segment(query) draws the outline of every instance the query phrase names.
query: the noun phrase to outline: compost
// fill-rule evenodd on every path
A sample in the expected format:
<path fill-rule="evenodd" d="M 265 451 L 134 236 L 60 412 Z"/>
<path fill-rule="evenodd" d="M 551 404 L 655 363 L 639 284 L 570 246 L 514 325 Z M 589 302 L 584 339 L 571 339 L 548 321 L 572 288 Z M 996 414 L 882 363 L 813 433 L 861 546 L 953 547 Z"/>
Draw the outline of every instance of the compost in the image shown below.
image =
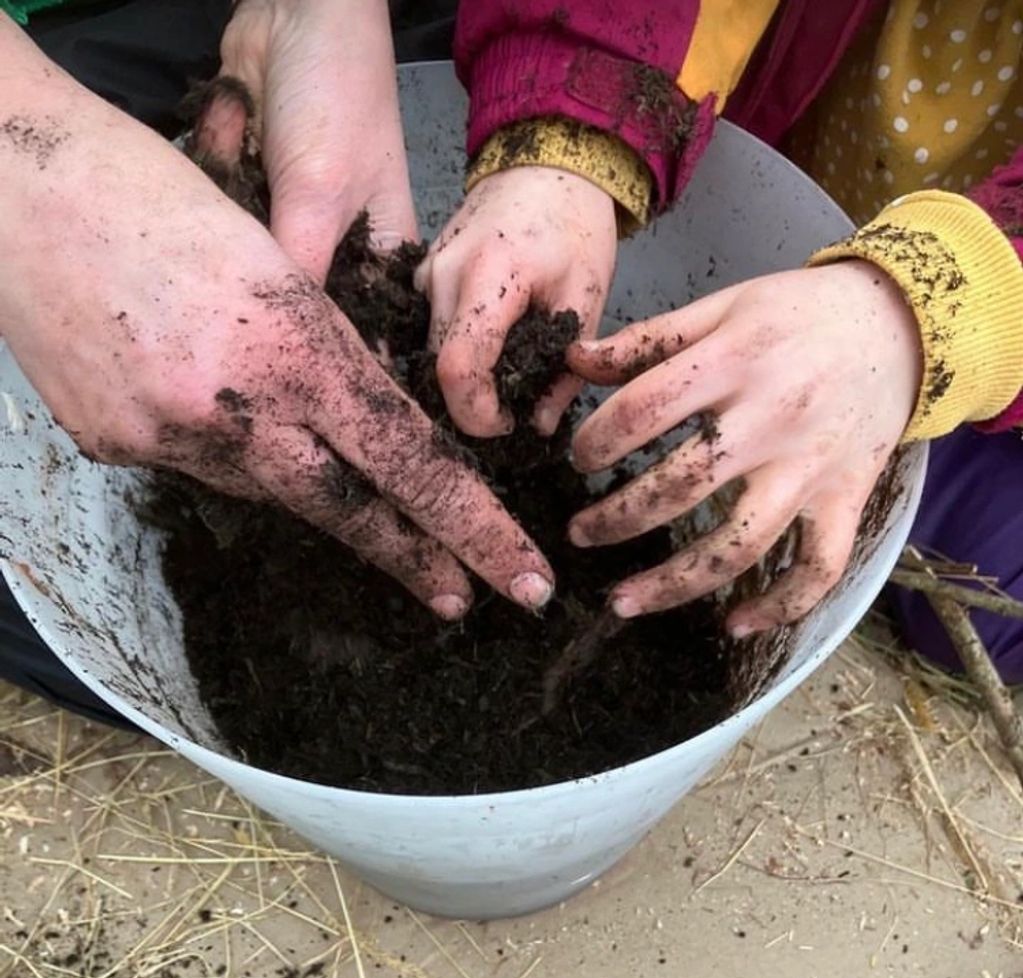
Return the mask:
<path fill-rule="evenodd" d="M 553 701 L 544 679 L 578 637 L 601 632 L 608 590 L 618 580 L 664 560 L 674 551 L 671 534 L 665 528 L 618 546 L 580 550 L 566 540 L 568 517 L 599 497 L 567 458 L 571 432 L 583 406 L 572 409 L 553 438 L 541 438 L 528 422 L 535 402 L 564 370 L 563 353 L 579 330 L 574 312 L 531 309 L 512 330 L 496 371 L 501 399 L 517 421 L 511 436 L 483 441 L 458 434 L 447 418 L 428 347 L 429 306 L 411 282 L 424 248 L 408 243 L 386 258 L 372 252 L 366 218 L 360 218 L 338 248 L 325 289 L 373 348 L 384 350 L 394 376 L 436 421 L 440 439 L 475 466 L 548 557 L 557 573 L 558 593 L 541 615 L 532 616 L 475 581 L 476 603 L 466 618 L 456 625 L 442 622 L 388 577 L 364 563 L 346 547 L 280 508 L 224 497 L 183 476 L 157 473 L 143 513 L 165 533 L 163 572 L 183 614 L 186 653 L 207 707 L 226 741 L 247 763 L 286 775 L 335 786 L 400 793 L 449 794 L 517 789 L 596 774 L 684 741 L 722 720 L 750 695 L 750 684 L 737 690 L 728 664 L 736 649 L 721 637 L 719 614 L 707 600 L 608 629 L 598 649 L 562 681 Z M 235 199 L 265 219 L 266 192 L 257 158 L 247 156 L 238 167 L 207 169 Z M 705 425 L 702 437 L 714 438 L 714 425 Z M 342 478 L 337 491 L 353 492 Z"/>

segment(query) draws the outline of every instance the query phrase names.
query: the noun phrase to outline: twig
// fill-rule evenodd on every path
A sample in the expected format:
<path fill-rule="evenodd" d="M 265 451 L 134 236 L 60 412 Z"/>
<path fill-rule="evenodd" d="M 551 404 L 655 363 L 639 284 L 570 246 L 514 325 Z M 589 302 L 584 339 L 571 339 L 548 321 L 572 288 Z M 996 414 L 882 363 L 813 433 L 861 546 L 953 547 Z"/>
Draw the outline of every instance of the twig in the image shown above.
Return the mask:
<path fill-rule="evenodd" d="M 519 978 L 528 978 L 539 966 L 543 959 L 543 955 L 538 955 L 527 967 L 525 971 L 523 971 Z"/>
<path fill-rule="evenodd" d="M 594 662 L 605 643 L 625 626 L 626 621 L 617 617 L 610 608 L 605 608 L 595 620 L 588 630 L 568 643 L 543 674 L 543 699 L 541 715 L 547 717 L 558 707 L 565 684 Z"/>
<path fill-rule="evenodd" d="M 967 614 L 960 605 L 947 598 L 932 597 L 931 602 L 937 615 L 949 633 L 966 670 L 983 695 L 1006 753 L 1023 786 L 1023 726 L 1011 695 L 998 674 L 983 643 Z"/>
<path fill-rule="evenodd" d="M 967 673 L 983 696 L 1005 751 L 1022 785 L 1023 781 L 1023 724 L 1009 692 L 992 662 L 989 654 L 967 613 L 959 602 L 946 592 L 930 591 L 927 596 L 937 616 L 948 633 Z M 923 571 L 919 576 L 933 576 L 916 550 L 907 546 L 906 554 L 913 565 Z"/>
<path fill-rule="evenodd" d="M 945 580 L 926 572 L 897 568 L 891 573 L 890 580 L 894 583 L 912 590 L 924 592 L 931 599 L 936 596 L 950 599 L 959 604 L 984 609 L 1009 618 L 1023 619 L 1023 603 L 1005 595 L 979 590 Z"/>

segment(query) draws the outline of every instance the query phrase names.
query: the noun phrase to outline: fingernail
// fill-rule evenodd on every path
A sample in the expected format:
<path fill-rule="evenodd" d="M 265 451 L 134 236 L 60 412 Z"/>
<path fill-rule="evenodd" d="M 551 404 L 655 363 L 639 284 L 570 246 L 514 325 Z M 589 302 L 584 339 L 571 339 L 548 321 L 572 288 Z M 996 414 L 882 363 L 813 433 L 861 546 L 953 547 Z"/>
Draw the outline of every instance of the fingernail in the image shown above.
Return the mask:
<path fill-rule="evenodd" d="M 568 533 L 570 541 L 577 547 L 586 547 L 591 546 L 591 542 L 581 525 L 573 522 L 569 524 L 569 528 Z"/>
<path fill-rule="evenodd" d="M 434 612 L 443 619 L 450 621 L 454 621 L 463 617 L 468 610 L 468 606 L 465 600 L 457 595 L 451 594 L 443 594 L 430 600 L 429 605 Z"/>
<path fill-rule="evenodd" d="M 553 584 L 536 572 L 526 572 L 515 577 L 512 581 L 509 589 L 512 597 L 518 602 L 534 609 L 538 609 L 544 607 L 553 595 L 554 589 Z"/>
<path fill-rule="evenodd" d="M 643 612 L 638 602 L 633 598 L 627 595 L 622 595 L 613 599 L 612 604 L 612 609 L 617 617 L 624 619 L 636 617 Z"/>
<path fill-rule="evenodd" d="M 742 640 L 754 634 L 755 630 L 753 627 L 747 624 L 739 624 L 732 627 L 730 631 L 733 639 L 738 640 Z"/>

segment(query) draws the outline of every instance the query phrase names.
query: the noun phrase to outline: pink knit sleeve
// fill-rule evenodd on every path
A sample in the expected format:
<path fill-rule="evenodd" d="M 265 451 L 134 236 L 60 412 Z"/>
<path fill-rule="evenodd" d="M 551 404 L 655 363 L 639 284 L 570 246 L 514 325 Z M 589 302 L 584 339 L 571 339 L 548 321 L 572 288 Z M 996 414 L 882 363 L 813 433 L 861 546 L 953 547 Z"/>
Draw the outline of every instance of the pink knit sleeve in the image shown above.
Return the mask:
<path fill-rule="evenodd" d="M 498 128 L 527 119 L 557 115 L 613 132 L 631 146 L 649 166 L 655 183 L 654 208 L 663 210 L 676 199 L 709 140 L 715 122 L 712 97 L 694 104 L 677 89 L 676 81 L 689 45 L 700 4 L 695 0 L 468 0 L 460 4 L 454 50 L 457 71 L 470 96 L 467 149 L 472 156 Z"/>

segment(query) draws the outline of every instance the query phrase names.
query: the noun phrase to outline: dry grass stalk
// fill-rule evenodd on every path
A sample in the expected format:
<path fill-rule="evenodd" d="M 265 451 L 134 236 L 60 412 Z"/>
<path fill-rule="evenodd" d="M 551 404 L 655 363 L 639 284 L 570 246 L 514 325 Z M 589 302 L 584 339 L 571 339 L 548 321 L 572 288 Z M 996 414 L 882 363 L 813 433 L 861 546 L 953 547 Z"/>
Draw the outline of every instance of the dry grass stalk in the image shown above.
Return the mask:
<path fill-rule="evenodd" d="M 754 825 L 740 845 L 736 848 L 721 867 L 694 889 L 692 896 L 696 896 L 712 883 L 723 877 L 740 858 L 759 833 L 766 821 L 763 817 L 759 822 Z"/>
<path fill-rule="evenodd" d="M 969 865 L 981 891 L 987 891 L 989 888 L 987 876 L 970 843 L 962 829 L 942 789 L 928 757 L 914 729 L 900 708 L 895 704 L 894 709 L 907 733 L 915 754 L 932 791 L 940 803 L 945 819 L 946 830 L 955 847 Z"/>

